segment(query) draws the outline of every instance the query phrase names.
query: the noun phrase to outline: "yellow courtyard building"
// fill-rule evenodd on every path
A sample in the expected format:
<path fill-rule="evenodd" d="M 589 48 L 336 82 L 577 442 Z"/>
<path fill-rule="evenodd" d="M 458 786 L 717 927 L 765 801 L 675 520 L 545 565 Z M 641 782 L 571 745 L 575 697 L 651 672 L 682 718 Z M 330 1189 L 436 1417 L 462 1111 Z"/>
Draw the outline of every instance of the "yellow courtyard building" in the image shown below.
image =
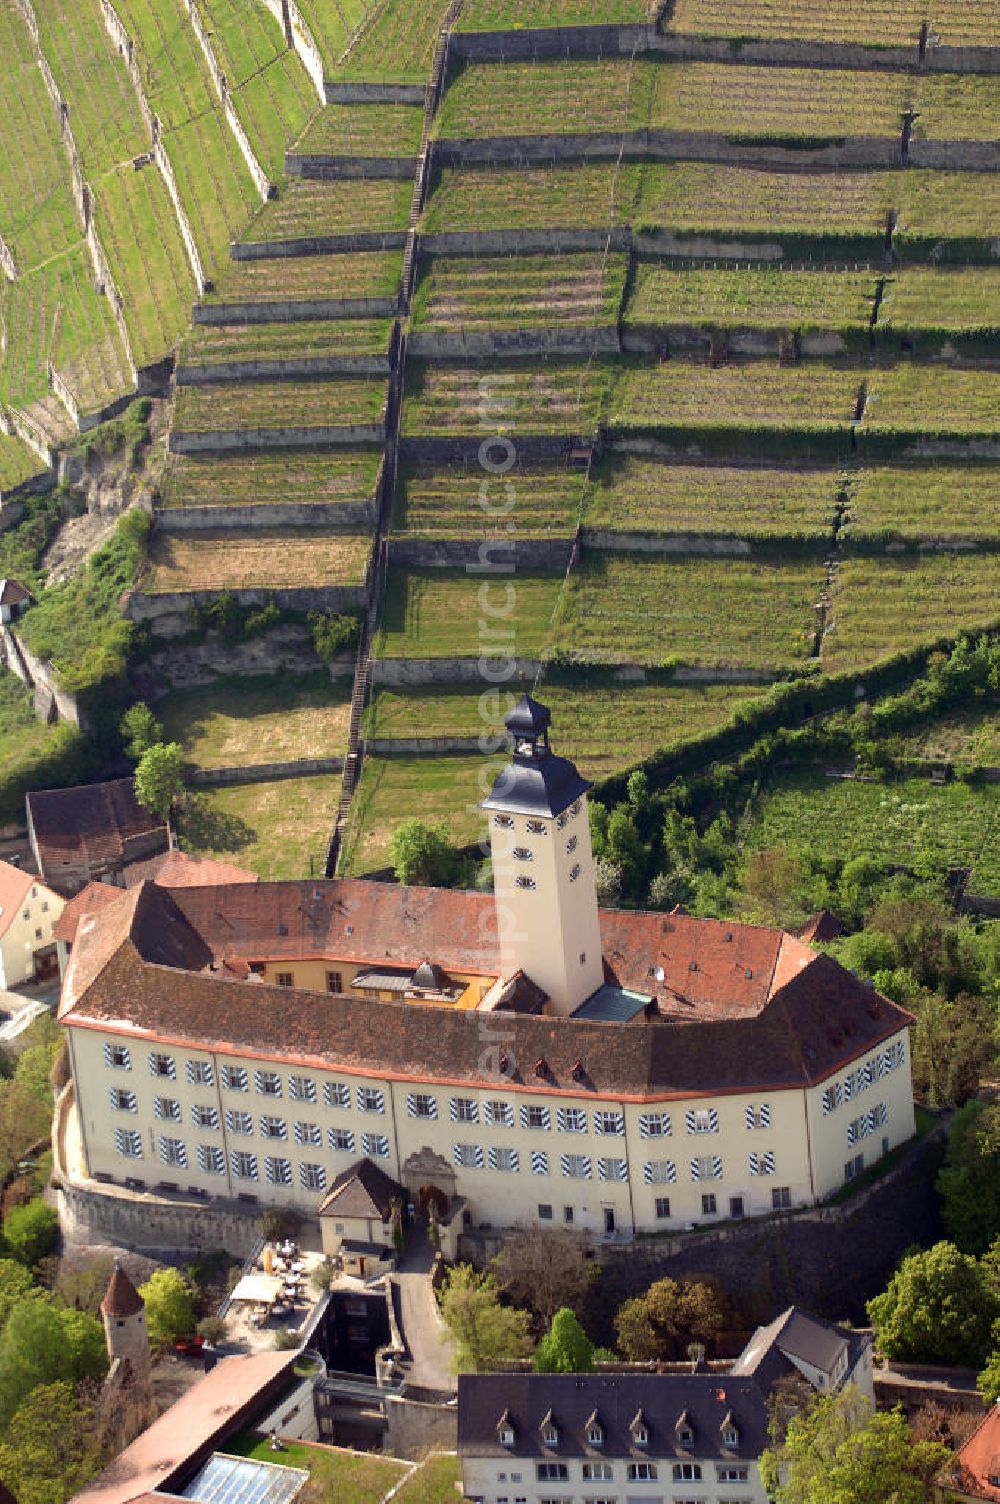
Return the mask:
<path fill-rule="evenodd" d="M 174 1192 L 219 1202 L 292 1208 L 313 1219 L 344 1172 L 368 1159 L 404 1188 L 459 1202 L 467 1228 L 565 1224 L 619 1237 L 814 1204 L 914 1134 L 908 1040 L 909 1014 L 826 956 L 782 931 L 675 914 L 598 909 L 584 779 L 549 746 L 549 711 L 525 696 L 508 719 L 513 755 L 483 805 L 490 825 L 495 881 L 494 895 L 345 880 L 222 885 L 171 891 L 145 884 L 81 918 L 64 982 L 60 1015 L 68 1034 L 72 1079 L 57 1113 L 57 1162 L 69 1184 Z"/>

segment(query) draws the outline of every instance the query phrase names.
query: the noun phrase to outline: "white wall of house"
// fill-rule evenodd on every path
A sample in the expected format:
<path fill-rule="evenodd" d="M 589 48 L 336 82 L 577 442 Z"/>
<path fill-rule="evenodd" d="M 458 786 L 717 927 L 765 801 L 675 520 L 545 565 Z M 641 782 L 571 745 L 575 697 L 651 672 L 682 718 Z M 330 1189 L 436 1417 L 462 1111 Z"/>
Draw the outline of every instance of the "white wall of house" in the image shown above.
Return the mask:
<path fill-rule="evenodd" d="M 39 881 L 31 885 L 0 940 L 0 987 L 11 988 L 30 980 L 35 974 L 35 954 L 52 943 L 52 927 L 65 907 L 65 900 Z"/>
<path fill-rule="evenodd" d="M 650 1456 L 648 1462 L 657 1470 L 655 1479 L 629 1479 L 629 1467 L 636 1459 L 608 1458 L 604 1461 L 612 1477 L 599 1480 L 583 1477 L 584 1462 L 579 1459 L 566 1459 L 566 1480 L 538 1479 L 539 1458 L 472 1457 L 467 1455 L 462 1457 L 463 1491 L 466 1498 L 486 1504 L 587 1504 L 596 1499 L 616 1500 L 616 1504 L 672 1504 L 696 1500 L 698 1504 L 768 1504 L 768 1497 L 761 1483 L 756 1460 L 724 1463 L 715 1459 L 691 1459 L 700 1472 L 700 1478 L 673 1478 L 674 1460 Z M 746 1479 L 722 1476 L 746 1470 Z"/>

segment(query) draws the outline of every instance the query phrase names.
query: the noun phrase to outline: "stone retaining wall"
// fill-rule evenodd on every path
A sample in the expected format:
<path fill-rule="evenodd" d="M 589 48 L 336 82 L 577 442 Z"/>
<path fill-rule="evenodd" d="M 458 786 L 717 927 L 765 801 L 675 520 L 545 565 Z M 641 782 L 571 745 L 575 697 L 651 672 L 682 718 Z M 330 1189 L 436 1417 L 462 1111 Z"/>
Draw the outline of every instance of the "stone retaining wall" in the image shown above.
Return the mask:
<path fill-rule="evenodd" d="M 454 58 L 478 61 L 513 61 L 526 58 L 596 57 L 630 56 L 635 52 L 649 51 L 656 47 L 658 38 L 655 25 L 597 25 L 486 31 L 451 31 L 450 52 Z"/>
<path fill-rule="evenodd" d="M 178 1252 L 214 1251 L 222 1248 L 236 1257 L 248 1257 L 260 1241 L 259 1219 L 263 1208 L 258 1204 L 212 1201 L 166 1193 L 140 1193 L 90 1182 L 85 1186 L 63 1182 L 56 1196 L 63 1235 L 70 1243 L 109 1243 L 149 1254 L 175 1258 Z"/>
<path fill-rule="evenodd" d="M 380 658 L 372 661 L 371 682 L 397 688 L 428 685 L 469 685 L 484 689 L 489 688 L 492 681 L 483 673 L 484 664 L 489 671 L 491 665 L 504 668 L 502 679 L 498 675 L 495 682 L 509 683 L 522 676 L 532 682 L 540 667 L 540 660 L 527 658 L 508 659 L 503 655 L 497 658 L 410 659 L 396 659 Z"/>
<path fill-rule="evenodd" d="M 296 357 L 285 359 L 268 359 L 186 364 L 177 368 L 177 385 L 202 385 L 224 382 L 343 376 L 387 376 L 389 371 L 388 355 L 330 355 L 319 357 Z"/>
<path fill-rule="evenodd" d="M 482 747 L 478 736 L 451 736 L 396 738 L 369 738 L 364 741 L 365 755 L 387 758 L 420 755 L 474 754 L 481 752 L 485 755 L 490 755 L 497 750 L 497 741 L 487 733 L 490 746 L 488 751 Z"/>
<path fill-rule="evenodd" d="M 582 229 L 542 229 L 425 233 L 417 236 L 417 251 L 424 254 L 474 256 L 516 254 L 567 253 L 578 251 L 629 251 L 632 243 L 631 231 L 625 226 Z"/>
<path fill-rule="evenodd" d="M 193 323 L 204 324 L 283 322 L 347 319 L 378 319 L 391 318 L 396 310 L 396 298 L 384 298 L 291 300 L 273 300 L 265 302 L 196 304 L 193 310 Z"/>
<path fill-rule="evenodd" d="M 399 459 L 445 463 L 475 462 L 483 440 L 482 434 L 457 434 L 453 436 L 433 435 L 404 437 L 399 440 Z M 535 435 L 528 433 L 513 434 L 520 460 L 536 463 L 556 463 L 564 460 L 574 448 L 585 447 L 596 443 L 596 435 Z"/>
<path fill-rule="evenodd" d="M 8 670 L 33 692 L 34 712 L 37 718 L 46 723 L 59 720 L 87 730 L 87 722 L 74 695 L 62 686 L 52 665 L 36 656 L 24 643 L 18 633 L 8 626 L 0 626 L 0 642 Z"/>
<path fill-rule="evenodd" d="M 595 354 L 620 354 L 621 344 L 617 326 L 585 328 L 490 329 L 418 330 L 407 335 L 408 354 L 440 360 L 518 358 L 528 356 L 580 356 L 586 358 Z"/>
<path fill-rule="evenodd" d="M 16 260 L 11 250 L 0 235 L 0 271 L 8 280 L 13 281 L 17 280 L 19 274 Z"/>
<path fill-rule="evenodd" d="M 660 257 L 674 257 L 774 262 L 785 259 L 785 251 L 781 241 L 743 241 L 736 239 L 716 239 L 710 236 L 677 234 L 664 230 L 635 231 L 633 239 L 636 252 L 640 255 Z"/>
<path fill-rule="evenodd" d="M 392 536 L 387 541 L 389 565 L 404 565 L 428 568 L 451 568 L 479 564 L 483 546 L 490 550 L 488 558 L 493 561 L 502 559 L 513 568 L 566 570 L 569 566 L 574 546 L 574 537 L 481 540 L 414 538 Z M 477 576 L 470 576 L 470 588 L 478 589 Z"/>
<path fill-rule="evenodd" d="M 272 601 L 280 608 L 299 611 L 326 610 L 337 613 L 364 608 L 368 597 L 364 585 L 346 586 L 260 587 L 227 587 L 241 606 L 263 607 Z M 127 619 L 147 623 L 155 629 L 160 617 L 188 616 L 192 607 L 211 604 L 218 596 L 218 589 L 149 593 L 130 591 L 125 598 L 123 613 Z"/>
<path fill-rule="evenodd" d="M 188 776 L 188 781 L 195 786 L 225 786 L 259 782 L 275 781 L 318 774 L 343 772 L 344 757 L 327 757 L 251 765 L 194 769 Z"/>
<path fill-rule="evenodd" d="M 682 553 L 687 554 L 730 555 L 749 556 L 752 551 L 751 543 L 745 538 L 687 533 L 659 534 L 654 533 L 616 532 L 585 528 L 581 529 L 581 541 L 585 546 L 605 552 L 666 554 Z"/>
<path fill-rule="evenodd" d="M 781 353 L 787 337 L 781 329 L 732 329 L 712 330 L 689 325 L 664 324 L 659 326 L 631 325 L 622 333 L 621 346 L 625 352 L 650 354 L 661 356 L 677 350 L 722 351 L 745 358 L 774 359 Z M 849 347 L 843 337 L 834 331 L 803 332 L 797 338 L 798 354 L 808 358 L 827 358 L 846 353 Z"/>
<path fill-rule="evenodd" d="M 222 105 L 225 118 L 236 141 L 255 186 L 263 199 L 269 198 L 274 189 L 257 157 L 232 103 L 227 77 L 216 59 L 210 38 L 203 24 L 194 0 L 182 0 L 191 26 L 204 56 L 215 91 Z"/>
<path fill-rule="evenodd" d="M 285 158 L 286 171 L 289 175 L 315 179 L 380 179 L 409 180 L 414 177 L 417 167 L 417 157 L 366 157 L 288 152 Z"/>
<path fill-rule="evenodd" d="M 435 142 L 435 162 L 441 166 L 573 162 L 583 159 L 664 160 L 698 160 L 775 168 L 832 167 L 892 167 L 900 165 L 900 140 L 896 137 L 843 137 L 824 145 L 805 145 L 800 149 L 771 143 L 753 144 L 729 140 L 721 133 L 642 129 L 629 132 L 568 132 L 559 134 L 447 139 Z M 979 143 L 960 143 L 961 165 L 980 160 Z"/>
<path fill-rule="evenodd" d="M 374 526 L 376 517 L 375 500 L 371 499 L 346 502 L 286 503 L 254 503 L 193 507 L 158 508 L 155 513 L 156 531 L 172 534 L 210 529 L 231 528 L 243 530 L 248 528 L 303 527 L 358 529 Z"/>
<path fill-rule="evenodd" d="M 171 431 L 168 443 L 169 452 L 184 454 L 207 452 L 240 452 L 273 449 L 310 447 L 314 448 L 353 445 L 383 444 L 385 436 L 384 423 L 377 424 L 331 425 L 266 429 L 217 430 L 200 433 Z"/>
<path fill-rule="evenodd" d="M 406 236 L 404 231 L 359 232 L 292 238 L 269 241 L 239 241 L 230 243 L 230 255 L 233 260 L 254 260 L 327 254 L 400 249 L 405 245 Z"/>
<path fill-rule="evenodd" d="M 326 103 L 357 104 L 408 104 L 425 105 L 425 90 L 423 85 L 412 85 L 362 82 L 352 83 L 326 81 L 324 87 Z"/>
<path fill-rule="evenodd" d="M 151 701 L 177 690 L 195 689 L 210 686 L 225 678 L 249 678 L 282 674 L 306 674 L 327 668 L 331 679 L 349 677 L 354 669 L 354 654 L 339 655 L 329 666 L 315 652 L 310 633 L 304 625 L 284 623 L 264 634 L 236 644 L 226 644 L 217 632 L 207 632 L 204 642 L 196 644 L 173 643 L 168 651 L 158 651 L 136 668 L 131 682 L 135 697 Z M 185 613 L 178 617 L 178 637 L 191 629 L 190 617 Z M 157 623 L 157 637 L 165 638 L 163 621 Z"/>
<path fill-rule="evenodd" d="M 907 159 L 909 166 L 942 170 L 961 170 L 995 172 L 1000 168 L 1000 145 L 994 141 L 947 141 L 916 138 L 910 140 Z"/>

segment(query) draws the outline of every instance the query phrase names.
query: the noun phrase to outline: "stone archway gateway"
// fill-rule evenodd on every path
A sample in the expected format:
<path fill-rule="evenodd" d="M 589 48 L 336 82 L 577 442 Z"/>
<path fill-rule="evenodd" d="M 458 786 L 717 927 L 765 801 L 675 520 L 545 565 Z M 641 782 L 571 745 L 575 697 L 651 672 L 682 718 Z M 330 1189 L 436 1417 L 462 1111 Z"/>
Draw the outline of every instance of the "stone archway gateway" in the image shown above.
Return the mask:
<path fill-rule="evenodd" d="M 412 1198 L 416 1200 L 422 1188 L 431 1187 L 438 1189 L 451 1202 L 456 1195 L 457 1181 L 454 1169 L 445 1158 L 425 1145 L 408 1156 L 401 1166 L 400 1181 Z"/>

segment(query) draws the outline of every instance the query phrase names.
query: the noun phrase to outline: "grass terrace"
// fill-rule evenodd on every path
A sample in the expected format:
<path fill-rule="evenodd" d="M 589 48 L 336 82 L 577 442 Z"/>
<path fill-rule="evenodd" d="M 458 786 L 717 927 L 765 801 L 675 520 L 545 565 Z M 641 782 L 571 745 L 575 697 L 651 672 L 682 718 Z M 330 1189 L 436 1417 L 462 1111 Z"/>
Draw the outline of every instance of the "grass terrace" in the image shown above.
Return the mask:
<path fill-rule="evenodd" d="M 655 666 L 671 659 L 711 669 L 743 668 L 773 674 L 804 668 L 813 650 L 817 606 L 825 575 L 820 558 L 772 559 L 663 558 L 587 551 L 569 578 L 549 645 L 583 662 L 636 662 Z"/>
<path fill-rule="evenodd" d="M 287 180 L 278 197 L 265 204 L 247 227 L 242 238 L 250 242 L 294 240 L 318 236 L 399 230 L 406 229 L 413 184 L 409 180 L 369 179 L 329 180 L 293 177 Z"/>
<path fill-rule="evenodd" d="M 649 62 L 614 59 L 553 62 L 513 62 L 502 66 L 470 63 L 458 74 L 446 92 L 435 122 L 435 135 L 445 138 L 476 138 L 638 130 L 647 124 L 656 75 L 661 69 Z"/>
<path fill-rule="evenodd" d="M 461 1465 L 455 1453 L 440 1453 L 428 1455 L 409 1476 L 393 1498 L 403 1504 L 442 1504 L 461 1490 Z"/>
<path fill-rule="evenodd" d="M 553 167 L 444 169 L 438 176 L 421 221 L 422 233 L 531 228 L 606 228 L 631 222 L 639 191 L 641 169 L 634 165 L 617 168 L 612 164 L 577 164 Z"/>
<path fill-rule="evenodd" d="M 17 487 L 43 471 L 45 466 L 35 453 L 31 450 L 19 439 L 0 432 L 0 495 Z"/>
<path fill-rule="evenodd" d="M 910 758 L 984 767 L 1000 767 L 1000 723 L 991 704 L 964 713 L 944 717 L 916 731 L 912 731 L 899 738 L 902 754 Z"/>
<path fill-rule="evenodd" d="M 415 157 L 420 147 L 423 123 L 423 109 L 418 105 L 394 104 L 332 104 L 322 108 L 293 148 L 299 154 L 353 157 Z"/>
<path fill-rule="evenodd" d="M 381 450 L 346 449 L 333 451 L 284 450 L 279 454 L 263 452 L 258 455 L 192 456 L 170 455 L 160 486 L 160 501 L 163 506 L 250 505 L 261 503 L 357 502 L 373 497 Z"/>
<path fill-rule="evenodd" d="M 1000 80 L 995 75 L 981 74 L 942 74 L 922 76 L 911 85 L 914 107 L 917 111 L 914 133 L 915 137 L 933 140 L 955 140 L 968 139 L 995 142 L 1000 136 Z M 997 30 L 995 21 L 991 45 L 997 46 Z"/>
<path fill-rule="evenodd" d="M 973 345 L 978 339 L 993 340 L 1000 334 L 1000 272 L 990 268 L 956 268 L 940 270 L 910 266 L 888 278 L 879 311 L 878 328 L 906 335 L 945 334 L 951 339 L 964 335 Z"/>
<path fill-rule="evenodd" d="M 516 536 L 572 537 L 579 517 L 584 482 L 582 476 L 565 468 L 524 472 L 515 469 L 500 477 L 470 463 L 468 467 L 457 465 L 452 467 L 411 465 L 401 470 L 394 508 L 394 532 L 414 537 L 467 538 L 507 536 L 507 525 L 513 523 Z"/>
<path fill-rule="evenodd" d="M 270 361 L 339 356 L 382 356 L 387 354 L 391 325 L 389 320 L 301 320 L 289 323 L 195 324 L 181 343 L 180 365 L 220 363 L 234 361 Z"/>
<path fill-rule="evenodd" d="M 265 882 L 323 875 L 327 847 L 339 804 L 342 780 L 337 773 L 198 790 L 197 796 L 178 823 L 181 848 L 201 856 L 231 861 L 258 874 Z M 300 1502 L 311 1498 L 319 1504 L 325 1494 L 302 1492 Z M 288 1451 L 281 1456 L 289 1465 L 298 1465 Z M 397 1474 L 378 1474 L 392 1481 Z"/>
<path fill-rule="evenodd" d="M 928 543 L 943 539 L 977 540 L 994 545 L 1000 532 L 1000 492 L 996 468 L 977 465 L 937 465 L 924 467 L 879 467 L 862 470 L 851 487 L 848 540 L 904 539 L 911 542 Z"/>
<path fill-rule="evenodd" d="M 940 638 L 954 638 L 962 631 L 994 626 L 1000 621 L 995 554 L 937 554 L 923 556 L 845 557 L 837 569 L 832 592 L 829 623 L 822 647 L 822 665 L 826 672 L 856 671 L 891 655 Z"/>
<path fill-rule="evenodd" d="M 992 173 L 934 171 L 926 169 L 909 169 L 889 176 L 893 179 L 893 202 L 898 212 L 897 226 L 893 238 L 893 249 L 904 261 L 909 258 L 956 261 L 993 259 L 992 246 L 1000 213 L 1000 175 Z"/>
<path fill-rule="evenodd" d="M 766 141 L 799 140 L 817 141 L 854 136 L 899 136 L 903 112 L 909 103 L 911 86 L 906 74 L 850 70 L 744 66 L 699 62 L 666 64 L 655 69 L 650 125 L 658 130 L 719 132 L 729 139 Z"/>
<path fill-rule="evenodd" d="M 654 20 L 660 7 L 656 0 L 601 0 L 600 5 L 594 0 L 468 0 L 460 12 L 455 30 L 472 32 L 528 28 L 535 29 L 596 25 L 643 24 Z"/>
<path fill-rule="evenodd" d="M 297 7 L 321 56 L 327 74 L 331 74 L 347 48 L 352 36 L 362 25 L 366 17 L 375 7 L 375 0 L 296 0 Z"/>
<path fill-rule="evenodd" d="M 417 810 L 425 823 L 443 825 L 450 838 L 458 844 L 470 844 L 486 834 L 485 818 L 477 807 L 507 759 L 506 752 L 491 760 L 480 755 L 468 756 L 405 757 L 386 759 L 366 756 L 361 779 L 353 797 L 338 866 L 338 875 L 359 875 L 391 866 L 391 839 L 395 828 Z"/>
<path fill-rule="evenodd" d="M 448 8 L 448 0 L 387 0 L 378 11 L 372 24 L 361 32 L 338 67 L 338 78 L 422 85 L 429 77 L 436 42 Z"/>
<path fill-rule="evenodd" d="M 64 98 L 69 103 L 73 133 L 86 178 L 91 178 L 115 169 L 118 165 L 149 148 L 149 137 L 127 69 L 104 28 L 99 0 L 48 0 L 36 10 L 41 48 Z"/>
<path fill-rule="evenodd" d="M 1000 372 L 964 369 L 940 369 L 908 362 L 873 371 L 867 379 L 868 398 L 864 418 L 864 429 L 874 433 L 961 434 L 981 434 L 990 436 L 1000 433 Z"/>
<path fill-rule="evenodd" d="M 690 361 L 671 360 L 655 366 L 623 366 L 611 397 L 608 424 L 625 429 L 664 426 L 697 429 L 742 429 L 772 436 L 778 430 L 829 432 L 848 427 L 854 415 L 862 373 L 816 362 L 786 367 L 759 361 L 714 367 Z"/>
<path fill-rule="evenodd" d="M 114 282 L 123 299 L 123 314 L 135 362 L 138 367 L 160 360 L 173 346 L 188 321 L 195 284 L 163 177 L 151 165 L 136 173 L 129 164 L 103 178 L 95 189 L 95 222 L 108 260 Z"/>
<path fill-rule="evenodd" d="M 593 472 L 584 507 L 584 528 L 622 533 L 688 533 L 698 535 L 729 535 L 754 539 L 829 540 L 841 478 L 835 470 L 794 470 L 725 466 L 695 466 L 636 456 L 611 453 Z"/>
<path fill-rule="evenodd" d="M 230 528 L 174 534 L 159 532 L 151 538 L 147 569 L 139 583 L 140 590 L 150 594 L 182 592 L 362 584 L 372 540 L 366 535 L 315 529 L 256 529 L 245 533 Z"/>
<path fill-rule="evenodd" d="M 226 75 L 237 117 L 245 130 L 259 162 L 273 181 L 284 175 L 284 151 L 301 133 L 317 106 L 316 90 L 295 50 L 287 46 L 281 26 L 258 0 L 196 0 L 198 11 L 208 33 L 217 60 Z"/>
<path fill-rule="evenodd" d="M 57 117 L 39 70 L 30 33 L 12 4 L 0 6 L 0 95 L 5 103 L 0 120 L 0 233 L 14 256 L 22 275 L 39 262 L 80 240 L 82 232 L 75 213 L 69 182 L 69 165 L 61 142 Z"/>
<path fill-rule="evenodd" d="M 624 315 L 625 324 L 658 327 L 677 325 L 705 329 L 755 329 L 784 331 L 837 330 L 853 336 L 867 335 L 878 280 L 875 271 L 851 272 L 808 271 L 769 267 L 714 269 L 646 262 L 638 264 L 634 284 Z"/>
<path fill-rule="evenodd" d="M 402 430 L 405 435 L 512 433 L 561 434 L 587 434 L 597 428 L 612 368 L 600 362 L 564 363 L 553 361 L 541 366 L 505 362 L 501 371 L 408 362 L 408 385 L 402 417 Z"/>
<path fill-rule="evenodd" d="M 168 741 L 180 741 L 189 760 L 201 769 L 341 755 L 346 749 L 351 697 L 351 678 L 333 681 L 324 669 L 307 675 L 222 679 L 209 688 L 173 695 L 155 705 Z"/>
<path fill-rule="evenodd" d="M 338 255 L 300 256 L 233 262 L 216 287 L 204 300 L 204 304 L 223 303 L 265 304 L 275 302 L 349 301 L 393 298 L 397 295 L 403 253 L 373 251 Z"/>
<path fill-rule="evenodd" d="M 412 326 L 431 330 L 511 328 L 558 328 L 616 324 L 624 292 L 628 264 L 626 255 L 594 253 L 462 258 L 431 257 L 426 259 L 412 305 Z"/>
<path fill-rule="evenodd" d="M 331 378 L 318 381 L 284 381 L 252 383 L 219 383 L 179 387 L 175 400 L 174 427 L 177 432 L 202 433 L 219 430 L 321 427 L 379 423 L 387 390 L 385 381 L 374 379 Z"/>
<path fill-rule="evenodd" d="M 267 1437 L 249 1431 L 226 1444 L 227 1453 L 306 1470 L 310 1473 L 310 1481 L 297 1497 L 298 1504 L 326 1504 L 333 1496 L 342 1504 L 379 1504 L 385 1493 L 406 1476 L 407 1464 L 375 1454 L 364 1455 L 320 1444 L 286 1443 L 280 1458 L 276 1459 Z"/>
<path fill-rule="evenodd" d="M 922 0 L 875 0 L 861 8 L 849 0 L 836 0 L 820 7 L 814 0 L 689 0 L 675 0 L 666 29 L 670 32 L 688 33 L 703 37 L 721 36 L 736 39 L 795 40 L 861 44 L 870 48 L 915 46 L 928 9 Z M 988 0 L 952 0 L 933 14 L 933 31 L 948 45 L 996 45 L 995 14 Z"/>
<path fill-rule="evenodd" d="M 374 652 L 382 658 L 428 658 L 479 657 L 481 652 L 496 655 L 539 656 L 546 645 L 551 617 L 558 601 L 562 576 L 555 573 L 530 573 L 519 570 L 510 614 L 488 620 L 479 604 L 483 580 L 463 572 L 389 568 L 382 619 Z M 487 602 L 506 608 L 512 593 L 494 582 L 487 584 Z"/>
<path fill-rule="evenodd" d="M 596 781 L 622 770 L 661 748 L 679 744 L 723 726 L 731 720 L 735 707 L 760 694 L 759 688 L 724 684 L 692 685 L 630 684 L 626 686 L 596 672 L 586 683 L 563 686 L 544 679 L 537 692 L 551 708 L 558 727 L 558 751 L 576 761 L 584 775 Z M 398 691 L 380 687 L 370 710 L 366 735 L 377 738 L 399 739 L 486 735 L 485 746 L 503 738 L 503 717 L 514 705 L 516 694 L 460 688 L 434 687 Z"/>
<path fill-rule="evenodd" d="M 763 791 L 743 836 L 748 848 L 801 848 L 806 834 L 812 856 L 848 859 L 862 852 L 904 864 L 915 863 L 927 852 L 951 865 L 972 868 L 971 890 L 978 894 L 1000 894 L 1000 786 L 971 787 L 962 783 L 935 785 L 923 777 L 877 782 L 826 778 L 820 769 L 789 773 L 774 781 Z"/>

